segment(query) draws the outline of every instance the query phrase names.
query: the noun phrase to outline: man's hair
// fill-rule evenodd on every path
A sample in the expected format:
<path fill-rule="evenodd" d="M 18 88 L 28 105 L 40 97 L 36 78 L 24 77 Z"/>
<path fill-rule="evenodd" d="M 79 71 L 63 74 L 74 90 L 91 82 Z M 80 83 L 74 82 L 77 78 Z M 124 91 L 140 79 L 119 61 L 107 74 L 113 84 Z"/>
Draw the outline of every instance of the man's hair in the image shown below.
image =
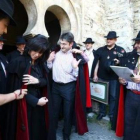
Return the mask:
<path fill-rule="evenodd" d="M 65 40 L 70 43 L 72 43 L 74 40 L 74 35 L 70 32 L 66 32 L 68 33 L 63 33 L 60 37 L 61 40 Z"/>
<path fill-rule="evenodd" d="M 8 15 L 7 16 L 4 12 L 0 10 L 0 20 L 4 19 L 9 18 Z"/>

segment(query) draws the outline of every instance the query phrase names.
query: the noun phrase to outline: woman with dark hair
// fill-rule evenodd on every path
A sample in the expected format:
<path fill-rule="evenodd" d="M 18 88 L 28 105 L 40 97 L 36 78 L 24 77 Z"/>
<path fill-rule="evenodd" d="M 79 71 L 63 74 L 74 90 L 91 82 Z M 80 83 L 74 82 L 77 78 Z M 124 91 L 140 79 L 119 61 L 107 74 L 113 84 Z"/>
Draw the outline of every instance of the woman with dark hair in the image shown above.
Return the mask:
<path fill-rule="evenodd" d="M 28 89 L 28 93 L 23 100 L 19 101 L 19 103 L 13 102 L 13 104 L 8 106 L 10 106 L 10 110 L 8 118 L 8 129 L 7 140 L 55 140 L 55 133 L 53 127 L 53 121 L 52 106 L 51 97 L 49 89 L 49 85 L 47 75 L 47 71 L 44 66 L 44 63 L 48 57 L 49 53 L 49 44 L 48 40 L 45 36 L 41 35 L 36 35 L 36 36 L 28 41 L 27 44 L 25 51 L 23 56 L 21 56 L 14 60 L 9 64 L 9 77 L 8 81 L 9 89 L 11 90 L 19 88 L 23 87 L 22 88 L 22 89 L 26 88 Z M 16 117 L 17 121 L 13 124 L 13 120 L 12 117 Z M 14 131 L 13 129 L 13 125 L 16 126 Z"/>

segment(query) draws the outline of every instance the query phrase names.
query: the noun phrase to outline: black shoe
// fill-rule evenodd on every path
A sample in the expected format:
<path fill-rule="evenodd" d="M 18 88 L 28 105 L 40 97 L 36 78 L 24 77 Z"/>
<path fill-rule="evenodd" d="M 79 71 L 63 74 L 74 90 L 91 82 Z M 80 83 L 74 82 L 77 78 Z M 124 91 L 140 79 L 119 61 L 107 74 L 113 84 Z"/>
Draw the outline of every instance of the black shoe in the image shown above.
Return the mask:
<path fill-rule="evenodd" d="M 107 115 L 99 114 L 96 119 L 100 121 L 102 118 L 106 116 Z"/>
<path fill-rule="evenodd" d="M 63 135 L 63 140 L 70 140 L 69 136 L 66 136 L 64 133 Z"/>
<path fill-rule="evenodd" d="M 112 124 L 113 120 L 113 117 L 110 117 L 110 121 Z"/>

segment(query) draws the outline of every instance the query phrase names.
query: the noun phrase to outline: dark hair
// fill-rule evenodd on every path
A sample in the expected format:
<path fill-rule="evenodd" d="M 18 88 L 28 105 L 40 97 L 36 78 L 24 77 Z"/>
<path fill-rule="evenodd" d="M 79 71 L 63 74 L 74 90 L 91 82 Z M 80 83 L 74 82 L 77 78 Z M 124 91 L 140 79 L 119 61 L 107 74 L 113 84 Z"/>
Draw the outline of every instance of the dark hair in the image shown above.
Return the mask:
<path fill-rule="evenodd" d="M 46 61 L 49 56 L 50 50 L 50 44 L 47 38 L 48 37 L 46 37 L 43 35 L 37 34 L 39 35 L 37 35 L 28 41 L 25 48 L 24 55 L 28 55 L 29 52 L 32 51 L 38 52 L 43 54 L 41 58 L 43 61 Z"/>
<path fill-rule="evenodd" d="M 63 33 L 60 37 L 61 40 L 65 40 L 70 43 L 72 43 L 74 40 L 74 35 L 70 32 L 66 32 L 68 33 Z"/>
<path fill-rule="evenodd" d="M 1 9 L 0 12 L 0 20 L 4 19 L 9 18 L 8 15 L 6 15 Z"/>

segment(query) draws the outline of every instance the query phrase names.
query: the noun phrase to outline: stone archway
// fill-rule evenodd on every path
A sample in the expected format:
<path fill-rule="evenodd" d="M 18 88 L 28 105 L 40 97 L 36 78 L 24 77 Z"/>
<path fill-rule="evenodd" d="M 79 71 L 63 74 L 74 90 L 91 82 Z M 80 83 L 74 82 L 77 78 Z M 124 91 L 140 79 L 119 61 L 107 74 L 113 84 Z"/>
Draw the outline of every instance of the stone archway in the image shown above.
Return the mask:
<path fill-rule="evenodd" d="M 51 6 L 47 9 L 45 16 L 45 24 L 47 32 L 48 32 L 49 38 L 53 46 L 55 46 L 57 43 L 61 34 L 65 32 L 71 31 L 71 25 L 70 20 L 68 16 L 64 10 L 60 7 L 55 5 Z"/>
<path fill-rule="evenodd" d="M 27 29 L 24 34 L 24 36 L 30 37 L 30 35 L 33 36 L 37 34 L 41 34 L 46 36 L 49 37 L 49 35 L 46 29 L 44 19 L 46 11 L 48 11 L 52 13 L 56 16 L 60 23 L 61 29 L 61 33 L 68 31 L 70 31 L 74 34 L 76 42 L 77 41 L 81 39 L 81 25 L 79 17 L 72 2 L 69 0 L 62 0 L 64 1 L 56 0 L 42 0 L 40 3 L 40 0 L 20 0 L 21 2 L 24 6 L 26 10 L 28 15 L 28 19 L 29 23 Z M 63 15 L 59 15 L 58 13 L 62 14 Z"/>

